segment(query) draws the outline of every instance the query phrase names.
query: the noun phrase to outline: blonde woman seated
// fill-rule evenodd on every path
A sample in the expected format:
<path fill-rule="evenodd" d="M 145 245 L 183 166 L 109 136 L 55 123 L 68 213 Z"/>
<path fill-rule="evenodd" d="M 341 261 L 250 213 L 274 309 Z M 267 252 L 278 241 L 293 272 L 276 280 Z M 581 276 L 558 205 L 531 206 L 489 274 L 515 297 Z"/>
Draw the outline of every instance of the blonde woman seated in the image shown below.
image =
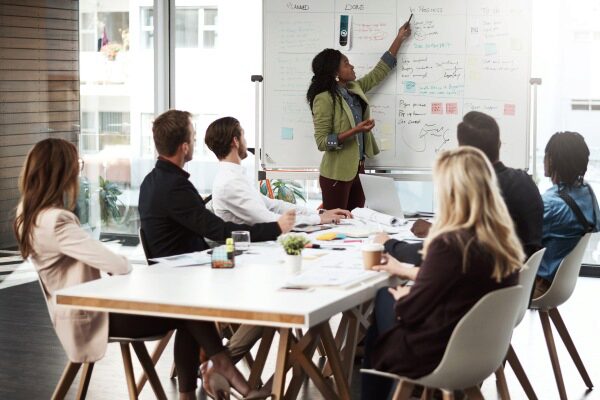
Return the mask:
<path fill-rule="evenodd" d="M 54 296 L 57 290 L 101 278 L 100 271 L 112 274 L 128 274 L 132 269 L 127 259 L 111 252 L 99 242 L 91 238 L 79 225 L 79 221 L 73 212 L 78 192 L 78 181 L 79 167 L 77 149 L 72 143 L 59 139 L 46 139 L 36 144 L 29 153 L 22 171 L 20 184 L 21 196 L 14 227 L 21 254 L 25 258 L 29 257 L 37 270 L 52 321 L 58 337 L 69 359 L 77 363 L 95 362 L 104 356 L 109 336 L 126 337 L 139 337 L 162 334 L 177 328 L 174 357 L 178 373 L 180 399 L 196 399 L 195 391 L 199 364 L 199 348 L 203 348 L 215 367 L 212 375 L 205 380 L 204 385 L 210 395 L 229 392 L 229 382 L 242 393 L 257 398 L 261 394 L 252 391 L 243 377 L 233 365 L 222 344 L 214 324 L 207 322 L 85 311 L 56 306 Z"/>
<path fill-rule="evenodd" d="M 435 188 L 438 195 L 439 213 L 424 244 L 424 258 L 420 268 L 398 262 L 392 257 L 387 257 L 387 263 L 376 268 L 414 281 L 414 285 L 380 290 L 376 298 L 374 322 L 369 329 L 365 343 L 365 367 L 374 368 L 412 378 L 421 377 L 433 371 L 441 360 L 452 332 L 459 321 L 479 299 L 489 292 L 518 283 L 518 272 L 524 259 L 522 247 L 514 231 L 512 220 L 500 194 L 492 166 L 481 151 L 468 145 L 454 150 L 442 152 L 437 159 L 433 171 Z M 362 399 L 387 399 L 393 381 L 371 375 L 362 375 Z"/>

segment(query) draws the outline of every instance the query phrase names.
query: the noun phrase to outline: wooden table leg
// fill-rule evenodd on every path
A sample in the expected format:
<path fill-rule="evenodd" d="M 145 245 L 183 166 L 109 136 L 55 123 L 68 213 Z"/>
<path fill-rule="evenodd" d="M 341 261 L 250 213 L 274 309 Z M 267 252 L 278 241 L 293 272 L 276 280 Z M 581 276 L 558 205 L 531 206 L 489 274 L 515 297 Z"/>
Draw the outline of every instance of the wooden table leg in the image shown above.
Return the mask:
<path fill-rule="evenodd" d="M 51 398 L 53 400 L 63 400 L 66 395 L 82 364 L 78 363 L 68 362 L 59 381 Z"/>
<path fill-rule="evenodd" d="M 275 400 L 283 400 L 284 391 L 285 387 L 286 369 L 289 347 L 290 329 L 286 328 L 282 328 L 278 330 L 280 335 L 275 372 L 272 389 L 272 398 Z"/>
<path fill-rule="evenodd" d="M 265 327 L 263 333 L 263 334 L 256 357 L 251 370 L 248 382 L 252 389 L 256 389 L 260 386 L 261 377 L 264 367 L 275 333 L 275 329 Z"/>
<path fill-rule="evenodd" d="M 320 343 L 318 334 L 313 331 L 309 331 L 306 336 L 303 337 L 303 340 L 293 345 L 289 356 L 290 366 L 294 364 L 293 371 L 293 375 L 285 395 L 285 400 L 292 400 L 296 399 L 307 375 L 297 361 L 298 357 L 300 356 L 307 360 L 311 360 L 317 349 L 318 344 Z M 310 340 L 306 340 L 307 336 Z"/>
<path fill-rule="evenodd" d="M 322 342 L 329 360 L 335 381 L 338 390 L 338 394 L 341 399 L 350 399 L 350 395 L 348 383 L 339 355 L 339 351 L 337 347 L 330 327 L 328 322 L 320 324 L 319 326 Z"/>
<path fill-rule="evenodd" d="M 360 312 L 358 308 L 353 311 L 348 311 L 348 323 L 347 334 L 344 347 L 342 351 L 342 361 L 344 370 L 346 374 L 348 385 L 351 385 L 355 357 L 357 345 L 357 341 L 359 329 L 359 325 L 358 318 L 356 314 Z"/>
<path fill-rule="evenodd" d="M 159 340 L 151 355 L 152 362 L 155 367 L 157 363 L 169 342 L 172 336 L 175 331 L 169 331 L 163 338 Z M 143 372 L 140 378 L 137 383 L 137 392 L 140 394 L 148 378 L 145 372 Z"/>
<path fill-rule="evenodd" d="M 94 363 L 87 363 L 83 364 L 83 369 L 79 387 L 76 397 L 77 400 L 81 400 L 86 398 L 87 393 L 89 386 L 90 379 L 93 371 Z"/>

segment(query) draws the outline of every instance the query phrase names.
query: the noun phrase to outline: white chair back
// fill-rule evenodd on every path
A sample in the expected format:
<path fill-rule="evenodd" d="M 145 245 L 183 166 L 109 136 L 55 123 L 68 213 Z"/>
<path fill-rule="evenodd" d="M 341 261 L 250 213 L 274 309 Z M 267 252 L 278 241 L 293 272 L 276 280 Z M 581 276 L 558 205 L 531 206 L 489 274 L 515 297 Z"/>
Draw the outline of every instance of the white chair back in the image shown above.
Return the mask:
<path fill-rule="evenodd" d="M 487 294 L 474 305 L 471 309 L 460 321 L 452 333 L 443 357 L 439 365 L 431 374 L 413 381 L 424 386 L 449 390 L 460 390 L 475 386 L 482 382 L 500 366 L 504 360 L 508 350 L 514 326 L 522 305 L 521 284 L 511 287 L 497 290 Z"/>
<path fill-rule="evenodd" d="M 591 233 L 587 233 L 580 240 L 576 246 L 561 262 L 550 287 L 547 292 L 538 298 L 531 301 L 531 308 L 543 310 L 547 310 L 558 307 L 569 299 L 573 292 L 576 284 L 585 251 L 591 237 Z"/>
<path fill-rule="evenodd" d="M 517 319 L 515 326 L 519 325 L 523 318 L 530 304 L 532 291 L 536 276 L 542 259 L 546 249 L 543 248 L 529 257 L 524 266 L 519 273 L 519 284 L 523 287 L 522 296 L 522 307 Z"/>

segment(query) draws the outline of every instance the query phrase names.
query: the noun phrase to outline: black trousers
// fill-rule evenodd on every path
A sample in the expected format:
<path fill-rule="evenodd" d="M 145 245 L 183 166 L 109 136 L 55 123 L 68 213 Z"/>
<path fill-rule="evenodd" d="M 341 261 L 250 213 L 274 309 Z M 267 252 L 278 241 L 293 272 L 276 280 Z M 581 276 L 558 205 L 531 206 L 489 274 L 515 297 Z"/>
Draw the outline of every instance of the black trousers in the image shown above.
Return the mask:
<path fill-rule="evenodd" d="M 178 376 L 179 392 L 184 393 L 194 391 L 197 387 L 197 375 L 200 362 L 199 357 L 199 351 L 202 347 L 209 358 L 225 350 L 214 323 L 201 321 L 143 316 L 110 313 L 109 318 L 109 336 L 122 337 L 140 337 L 164 334 L 176 329 L 174 356 Z"/>
<path fill-rule="evenodd" d="M 388 287 L 379 289 L 375 298 L 375 305 L 373 315 L 373 320 L 367 331 L 365 338 L 365 354 L 362 367 L 368 369 L 372 368 L 370 357 L 373 348 L 379 336 L 392 328 L 395 323 L 395 310 L 394 312 L 395 301 L 392 295 L 388 291 Z M 369 374 L 361 374 L 361 400 L 379 399 L 383 400 L 388 399 L 394 386 L 394 381 L 388 378 Z M 389 350 L 394 352 L 394 349 Z"/>
<path fill-rule="evenodd" d="M 361 161 L 356 175 L 352 180 L 347 182 L 334 180 L 321 176 L 319 178 L 319 183 L 321 188 L 323 201 L 323 208 L 328 210 L 338 208 L 350 211 L 358 207 L 364 207 L 365 203 L 365 196 L 358 174 L 360 173 L 364 173 L 364 162 Z"/>

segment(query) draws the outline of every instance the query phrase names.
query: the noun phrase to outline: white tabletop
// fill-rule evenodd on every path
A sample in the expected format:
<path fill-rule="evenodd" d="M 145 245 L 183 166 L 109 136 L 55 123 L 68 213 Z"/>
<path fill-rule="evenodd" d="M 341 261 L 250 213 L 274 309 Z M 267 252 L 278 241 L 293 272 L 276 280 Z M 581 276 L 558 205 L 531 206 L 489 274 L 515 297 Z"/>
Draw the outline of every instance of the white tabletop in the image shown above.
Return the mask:
<path fill-rule="evenodd" d="M 334 315 L 359 305 L 373 298 L 378 288 L 388 285 L 388 274 L 376 273 L 348 287 L 319 287 L 309 290 L 286 290 L 281 288 L 292 278 L 283 262 L 283 252 L 278 245 L 252 244 L 250 254 L 237 258 L 235 269 L 211 269 L 209 265 L 186 267 L 170 267 L 161 265 L 145 266 L 136 266 L 131 274 L 105 278 L 61 290 L 56 295 L 58 304 L 80 309 L 240 323 L 249 323 L 258 325 L 307 329 L 329 319 Z M 325 260 L 336 260 L 334 268 L 341 274 L 359 273 L 361 266 L 359 247 L 353 243 L 345 251 L 323 250 L 304 250 L 303 270 L 322 267 L 330 262 Z M 315 257 L 320 254 L 327 254 L 322 257 Z"/>

